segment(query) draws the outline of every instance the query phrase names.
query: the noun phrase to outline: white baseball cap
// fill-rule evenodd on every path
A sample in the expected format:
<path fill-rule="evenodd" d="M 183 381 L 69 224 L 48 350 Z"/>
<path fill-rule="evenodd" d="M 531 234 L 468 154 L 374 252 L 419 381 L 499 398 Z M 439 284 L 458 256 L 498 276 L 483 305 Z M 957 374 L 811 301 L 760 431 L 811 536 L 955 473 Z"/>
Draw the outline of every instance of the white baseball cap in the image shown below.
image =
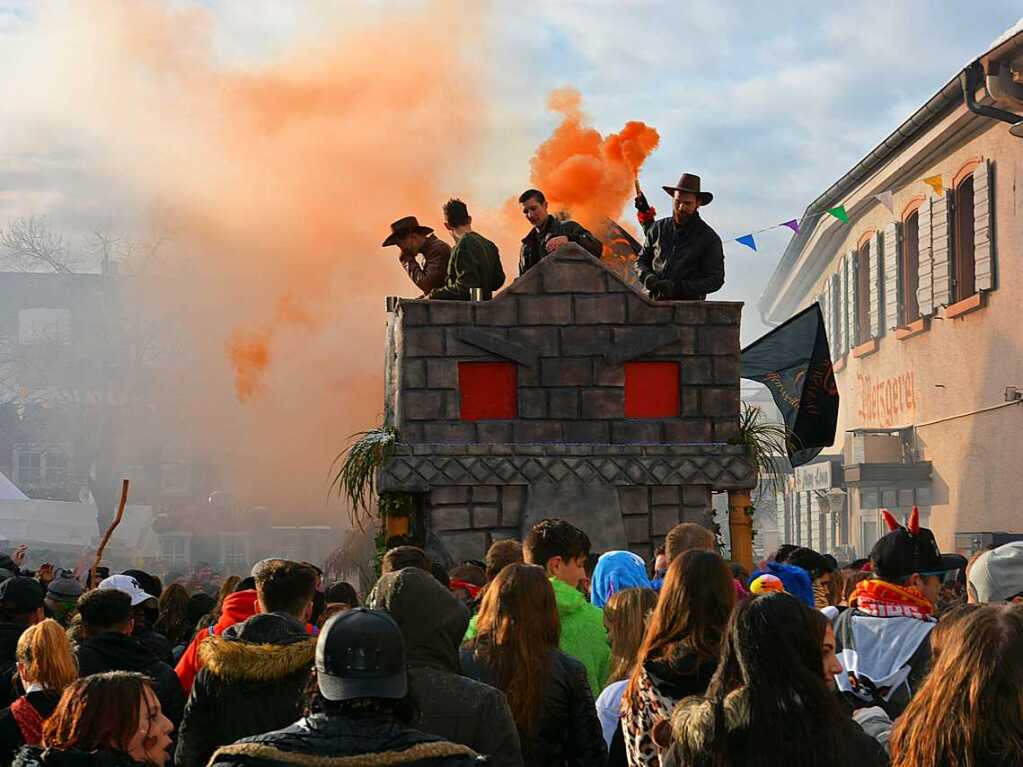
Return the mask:
<path fill-rule="evenodd" d="M 123 574 L 108 576 L 98 584 L 98 589 L 108 589 L 121 591 L 129 595 L 131 599 L 131 605 L 134 607 L 151 600 L 155 601 L 157 598 L 144 591 L 138 582 L 134 577 Z"/>

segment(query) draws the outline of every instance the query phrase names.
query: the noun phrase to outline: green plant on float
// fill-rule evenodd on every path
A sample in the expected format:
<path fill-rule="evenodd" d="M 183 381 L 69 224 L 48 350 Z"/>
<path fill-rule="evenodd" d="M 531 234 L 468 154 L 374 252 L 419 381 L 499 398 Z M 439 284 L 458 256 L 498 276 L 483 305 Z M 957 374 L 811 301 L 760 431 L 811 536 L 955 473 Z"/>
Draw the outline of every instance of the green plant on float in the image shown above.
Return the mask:
<path fill-rule="evenodd" d="M 398 431 L 392 427 L 384 426 L 350 435 L 349 439 L 354 441 L 333 460 L 330 472 L 337 470 L 331 481 L 328 492 L 335 493 L 348 502 L 348 511 L 351 524 L 361 530 L 371 521 L 370 501 L 376 494 L 376 472 L 389 458 L 398 439 Z"/>
<path fill-rule="evenodd" d="M 775 492 L 783 492 L 784 485 L 776 469 L 778 463 L 787 457 L 787 448 L 791 440 L 790 435 L 785 426 L 764 420 L 762 408 L 743 402 L 740 416 L 738 433 L 728 443 L 745 446 L 748 459 L 753 469 L 755 493 L 758 499 L 762 491 L 762 483 Z"/>

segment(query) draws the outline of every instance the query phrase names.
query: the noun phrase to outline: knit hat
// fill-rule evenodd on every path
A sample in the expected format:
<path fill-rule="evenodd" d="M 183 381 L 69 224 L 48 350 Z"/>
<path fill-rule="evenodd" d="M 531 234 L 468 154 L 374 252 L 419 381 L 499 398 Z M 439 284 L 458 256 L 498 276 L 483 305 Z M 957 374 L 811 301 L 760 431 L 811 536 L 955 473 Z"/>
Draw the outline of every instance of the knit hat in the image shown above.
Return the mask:
<path fill-rule="evenodd" d="M 784 591 L 799 599 L 809 607 L 815 607 L 815 602 L 811 579 L 809 573 L 802 568 L 773 561 L 767 561 L 764 569 L 753 571 L 750 580 L 750 585 L 764 574 L 769 574 L 778 578 L 784 587 Z"/>
<path fill-rule="evenodd" d="M 968 582 L 974 592 L 979 603 L 1003 602 L 1023 593 L 1023 540 L 1005 544 L 983 554 L 975 561 L 969 571 Z"/>
<path fill-rule="evenodd" d="M 59 602 L 76 602 L 83 592 L 84 588 L 79 580 L 72 576 L 62 575 L 55 578 L 50 582 L 46 595 L 50 599 Z"/>

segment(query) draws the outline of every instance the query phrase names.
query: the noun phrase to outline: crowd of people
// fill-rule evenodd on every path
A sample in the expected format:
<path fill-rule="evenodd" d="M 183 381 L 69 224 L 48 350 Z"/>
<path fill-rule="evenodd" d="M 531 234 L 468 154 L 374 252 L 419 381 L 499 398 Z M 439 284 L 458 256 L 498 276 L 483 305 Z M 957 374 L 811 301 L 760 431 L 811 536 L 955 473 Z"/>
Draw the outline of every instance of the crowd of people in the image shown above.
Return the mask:
<path fill-rule="evenodd" d="M 265 767 L 289 765 L 455 767 L 490 764 L 506 767 L 716 767 L 721 765 L 987 767 L 1023 764 L 1023 670 L 1023 543 L 1010 543 L 967 560 L 941 551 L 914 513 L 903 527 L 887 515 L 890 530 L 866 558 L 841 565 L 828 555 L 786 544 L 749 574 L 719 555 L 713 533 L 693 523 L 674 527 L 650 564 L 632 551 L 592 552 L 586 532 L 561 519 L 543 520 L 520 541 L 497 540 L 481 559 L 445 569 L 414 545 L 392 548 L 381 560 L 381 577 L 363 597 L 348 583 L 325 584 L 314 565 L 280 559 L 263 560 L 244 578 L 225 579 L 216 598 L 137 570 L 107 576 L 88 589 L 71 573 L 21 574 L 18 555 L 0 557 L 7 576 L 0 584 L 0 763 L 24 767 L 165 767 Z"/>

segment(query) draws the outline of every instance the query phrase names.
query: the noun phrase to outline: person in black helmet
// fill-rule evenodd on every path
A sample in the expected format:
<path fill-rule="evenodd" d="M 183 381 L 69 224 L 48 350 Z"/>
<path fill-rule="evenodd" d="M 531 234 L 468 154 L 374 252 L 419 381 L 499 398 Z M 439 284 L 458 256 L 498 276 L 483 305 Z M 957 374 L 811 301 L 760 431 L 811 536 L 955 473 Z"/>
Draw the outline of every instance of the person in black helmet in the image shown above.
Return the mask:
<path fill-rule="evenodd" d="M 344 764 L 383 767 L 400 764 L 404 767 L 470 767 L 488 762 L 469 748 L 431 736 L 407 726 L 415 714 L 415 705 L 409 689 L 402 633 L 396 622 L 387 613 L 356 607 L 329 619 L 318 639 L 315 658 L 317 692 L 311 708 L 316 711 L 283 730 L 244 739 L 219 749 L 210 761 L 210 767 L 285 767 L 323 765 L 325 759 L 346 757 Z"/>

